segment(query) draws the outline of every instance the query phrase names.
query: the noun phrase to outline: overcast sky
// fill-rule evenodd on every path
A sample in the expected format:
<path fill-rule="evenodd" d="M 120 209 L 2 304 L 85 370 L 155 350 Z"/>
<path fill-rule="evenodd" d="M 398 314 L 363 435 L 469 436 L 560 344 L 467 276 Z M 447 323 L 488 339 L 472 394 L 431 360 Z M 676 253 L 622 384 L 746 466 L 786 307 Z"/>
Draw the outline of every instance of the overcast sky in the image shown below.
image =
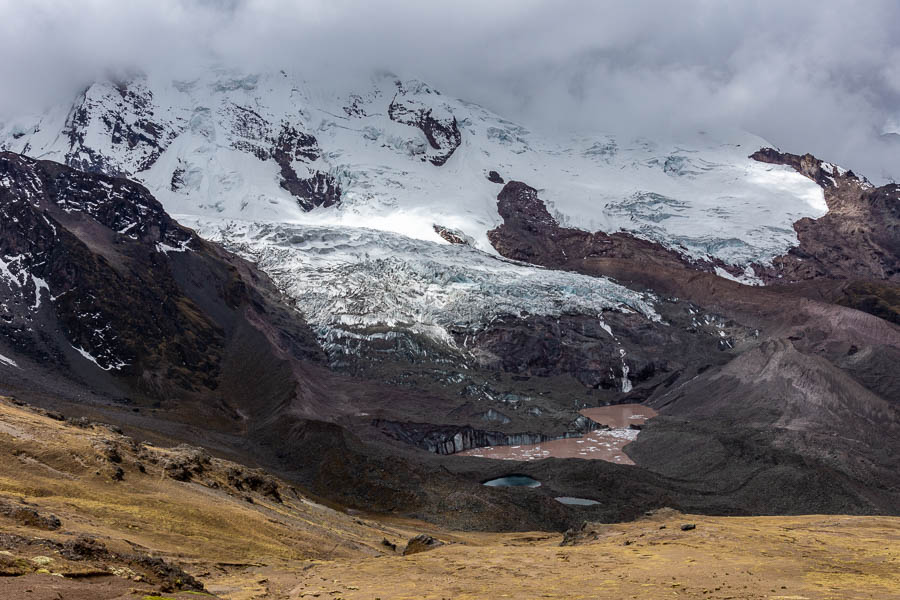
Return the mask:
<path fill-rule="evenodd" d="M 346 77 L 378 67 L 425 80 L 446 93 L 474 101 L 536 129 L 564 128 L 652 136 L 727 125 L 744 128 L 791 152 L 809 152 L 850 167 L 879 182 L 890 176 L 900 180 L 900 136 L 882 137 L 886 128 L 900 130 L 900 4 L 894 0 L 741 2 L 724 0 L 658 0 L 609 2 L 569 0 L 417 0 L 0 0 L 0 114 L 18 113 L 54 101 L 107 70 L 130 67 L 174 73 L 215 58 L 245 68 L 302 68 L 317 77 Z"/>

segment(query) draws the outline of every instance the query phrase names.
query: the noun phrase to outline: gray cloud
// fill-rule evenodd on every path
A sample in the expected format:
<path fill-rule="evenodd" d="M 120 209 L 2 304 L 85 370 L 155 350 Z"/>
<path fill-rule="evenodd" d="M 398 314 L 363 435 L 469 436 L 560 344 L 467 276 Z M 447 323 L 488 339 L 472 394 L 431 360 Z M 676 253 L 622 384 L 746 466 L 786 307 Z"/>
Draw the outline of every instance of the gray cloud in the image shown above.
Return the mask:
<path fill-rule="evenodd" d="M 572 0 L 457 0 L 448 3 L 383 0 L 376 2 L 340 0 L 79 0 L 0 0 L 0 113 L 34 109 L 107 72 L 132 68 L 181 73 L 215 57 L 248 69 L 292 67 L 344 83 L 375 67 L 426 80 L 448 93 L 472 100 L 535 128 L 605 131 L 648 136 L 725 126 L 743 127 L 792 152 L 811 152 L 860 171 L 876 181 L 900 177 L 900 141 L 880 136 L 887 125 L 900 121 L 900 6 L 892 0 L 733 3 L 710 0 L 605 2 Z"/>

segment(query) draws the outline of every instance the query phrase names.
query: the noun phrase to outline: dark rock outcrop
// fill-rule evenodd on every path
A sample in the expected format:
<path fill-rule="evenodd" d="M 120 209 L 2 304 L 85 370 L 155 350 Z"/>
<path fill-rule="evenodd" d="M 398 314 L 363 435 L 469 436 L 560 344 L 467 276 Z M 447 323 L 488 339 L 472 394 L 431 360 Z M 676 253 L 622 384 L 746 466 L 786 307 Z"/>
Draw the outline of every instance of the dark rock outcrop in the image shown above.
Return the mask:
<path fill-rule="evenodd" d="M 179 567 L 160 558 L 138 553 L 120 553 L 109 550 L 101 541 L 89 536 L 83 535 L 60 544 L 53 544 L 64 558 L 74 561 L 82 561 L 86 560 L 118 563 L 126 565 L 144 574 L 147 581 L 156 582 L 162 591 L 167 592 L 182 590 L 205 591 L 203 584 Z"/>
<path fill-rule="evenodd" d="M 406 556 L 435 549 L 444 545 L 444 543 L 426 534 L 420 534 L 409 540 L 402 554 Z"/>
<path fill-rule="evenodd" d="M 281 174 L 281 187 L 295 196 L 300 207 L 308 211 L 318 207 L 330 207 L 340 202 L 342 191 L 335 177 L 328 173 L 314 171 L 307 177 L 299 176 L 293 165 L 293 161 L 306 162 L 314 162 L 319 158 L 321 151 L 314 136 L 299 131 L 288 124 L 284 124 L 271 152 L 272 157 L 279 166 Z"/>
<path fill-rule="evenodd" d="M 28 326 L 38 320 L 41 310 L 53 313 L 68 343 L 103 369 L 134 377 L 145 377 L 166 359 L 175 363 L 166 375 L 174 384 L 213 386 L 221 356 L 215 348 L 222 343 L 222 331 L 201 315 L 194 304 L 180 292 L 167 258 L 169 252 L 189 252 L 204 245 L 193 233 L 177 225 L 141 185 L 100 175 L 89 175 L 51 163 L 33 161 L 12 153 L 0 154 L 0 176 L 5 184 L 0 187 L 0 253 L 15 258 L 15 277 L 6 283 L 13 302 L 3 304 L 11 311 L 0 325 L 0 333 L 37 358 L 43 343 L 28 343 L 37 334 Z"/>
<path fill-rule="evenodd" d="M 169 457 L 164 461 L 162 465 L 165 475 L 178 481 L 189 481 L 195 476 L 201 475 L 211 464 L 211 457 L 201 448 L 195 448 L 184 444 L 173 449 Z"/>
<path fill-rule="evenodd" d="M 339 203 L 342 192 L 339 184 L 335 178 L 330 174 L 317 171 L 309 177 L 303 178 L 297 176 L 295 171 L 285 163 L 280 163 L 282 178 L 281 186 L 297 198 L 297 202 L 304 210 L 308 211 L 318 207 L 328 207 Z"/>
<path fill-rule="evenodd" d="M 472 239 L 460 231 L 448 228 L 435 224 L 433 227 L 434 231 L 449 243 L 453 244 L 472 245 Z"/>
<path fill-rule="evenodd" d="M 9 275 L 0 278 L 0 335 L 9 346 L 33 360 L 66 366 L 120 396 L 122 383 L 134 390 L 137 397 L 167 398 L 179 392 L 216 395 L 225 372 L 223 366 L 238 339 L 231 334 L 240 323 L 251 327 L 249 320 L 283 318 L 291 310 L 272 303 L 277 294 L 264 277 L 244 262 L 207 243 L 173 221 L 143 186 L 123 179 L 81 172 L 55 163 L 34 160 L 10 153 L 0 153 L 0 249 Z M 309 358 L 320 356 L 311 331 L 297 317 L 275 336 Z"/>
<path fill-rule="evenodd" d="M 890 283 L 894 286 L 900 286 L 900 184 L 892 184 L 876 187 L 853 173 L 820 160 L 809 154 L 801 156 L 766 148 L 754 153 L 751 158 L 761 162 L 790 166 L 822 187 L 829 212 L 818 219 L 804 218 L 793 224 L 800 243 L 786 254 L 774 259 L 772 267 L 762 272 L 769 281 L 793 282 L 820 278 L 858 280 L 864 279 Z"/>
<path fill-rule="evenodd" d="M 436 166 L 443 166 L 461 144 L 462 136 L 455 115 L 449 118 L 436 116 L 434 109 L 424 105 L 408 96 L 407 91 L 402 83 L 398 82 L 398 91 L 388 108 L 388 115 L 391 120 L 418 128 L 425 136 L 433 152 L 428 153 L 422 160 L 427 160 Z"/>
<path fill-rule="evenodd" d="M 72 109 L 63 132 L 68 137 L 69 147 L 64 158 L 67 165 L 84 171 L 125 176 L 133 175 L 151 167 L 180 131 L 180 125 L 156 118 L 152 92 L 138 80 L 128 82 L 119 82 L 94 85 L 84 91 Z M 128 157 L 125 163 L 114 161 L 97 152 L 86 143 L 85 137 L 92 128 L 109 137 L 113 147 L 120 148 Z"/>
<path fill-rule="evenodd" d="M 392 552 L 396 552 L 397 548 L 397 545 L 386 538 L 384 538 L 381 543 L 384 547 L 388 549 Z"/>
<path fill-rule="evenodd" d="M 377 420 L 372 424 L 390 437 L 436 454 L 448 455 L 480 447 L 535 444 L 555 439 L 562 439 L 572 437 L 579 437 L 586 432 L 599 428 L 597 424 L 589 420 L 582 421 L 583 430 L 570 432 L 557 436 L 531 432 L 507 433 L 477 429 L 469 426 L 436 425 L 424 423 L 417 423 Z"/>
<path fill-rule="evenodd" d="M 496 249 L 506 257 L 555 268 L 564 268 L 570 257 L 577 256 L 586 260 L 627 259 L 630 270 L 638 271 L 660 267 L 712 271 L 714 265 L 700 261 L 693 261 L 657 243 L 632 236 L 626 233 L 608 234 L 560 227 L 537 194 L 537 190 L 522 182 L 509 181 L 498 194 L 498 211 L 504 222 L 497 228 L 488 232 L 488 238 Z M 521 235 L 527 236 L 528 242 L 523 244 L 515 238 Z M 625 272 L 612 275 L 623 279 Z"/>
<path fill-rule="evenodd" d="M 633 396 L 647 397 L 655 387 L 663 385 L 674 376 L 695 370 L 698 365 L 722 364 L 731 358 L 719 342 L 729 339 L 732 346 L 752 335 L 751 331 L 724 320 L 711 321 L 709 314 L 699 321 L 690 314 L 690 306 L 675 306 L 665 314 L 670 324 L 664 325 L 652 321 L 637 312 L 607 312 L 602 320 L 583 315 L 499 317 L 465 340 L 468 348 L 477 349 L 478 365 L 523 375 L 542 377 L 569 375 L 588 389 L 621 392 L 626 375 L 629 387 L 635 388 Z M 606 329 L 616 332 L 615 339 Z"/>
<path fill-rule="evenodd" d="M 279 491 L 279 486 L 276 480 L 265 472 L 258 469 L 243 469 L 235 467 L 227 470 L 227 477 L 229 485 L 236 490 L 241 491 L 251 491 L 256 492 L 278 503 L 282 503 L 283 500 Z"/>
<path fill-rule="evenodd" d="M 253 155 L 261 161 L 274 160 L 280 170 L 280 186 L 296 198 L 299 206 L 307 211 L 320 207 L 332 206 L 340 202 L 342 189 L 334 176 L 307 166 L 319 159 L 322 153 L 317 140 L 312 134 L 303 131 L 285 121 L 277 131 L 273 131 L 269 122 L 253 109 L 245 106 L 231 105 L 228 109 L 232 119 L 232 128 L 237 137 L 231 144 L 234 148 Z M 172 190 L 181 179 L 177 168 L 172 177 Z"/>
<path fill-rule="evenodd" d="M 488 181 L 499 184 L 504 184 L 504 180 L 497 171 L 491 170 L 487 176 Z"/>
<path fill-rule="evenodd" d="M 20 525 L 44 530 L 53 531 L 60 529 L 62 524 L 59 518 L 52 514 L 47 514 L 39 512 L 24 503 L 18 504 L 2 500 L 0 500 L 0 515 L 10 519 Z"/>
<path fill-rule="evenodd" d="M 598 524 L 585 522 L 578 528 L 571 528 L 564 532 L 563 538 L 558 546 L 564 547 L 569 546 L 574 546 L 598 540 L 600 536 L 600 532 L 598 529 Z"/>

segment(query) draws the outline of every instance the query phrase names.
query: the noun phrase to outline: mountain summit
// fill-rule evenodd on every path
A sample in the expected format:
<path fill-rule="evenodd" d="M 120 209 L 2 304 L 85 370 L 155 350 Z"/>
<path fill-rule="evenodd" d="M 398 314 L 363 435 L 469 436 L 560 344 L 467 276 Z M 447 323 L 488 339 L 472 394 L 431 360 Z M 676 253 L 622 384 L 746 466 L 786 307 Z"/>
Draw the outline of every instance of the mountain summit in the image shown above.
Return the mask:
<path fill-rule="evenodd" d="M 739 131 L 699 133 L 682 140 L 623 139 L 612 136 L 546 137 L 473 104 L 438 92 L 427 84 L 382 73 L 360 82 L 354 91 L 338 92 L 284 71 L 252 74 L 214 67 L 195 79 L 176 82 L 148 75 L 125 81 L 96 83 L 45 114 L 9 121 L 0 130 L 0 147 L 91 171 L 134 178 L 148 187 L 171 213 L 213 220 L 269 221 L 372 228 L 443 243 L 442 231 L 455 231 L 482 251 L 494 251 L 485 234 L 500 223 L 495 200 L 501 180 L 520 180 L 538 188 L 559 223 L 591 231 L 628 231 L 694 258 L 717 259 L 742 268 L 754 262 L 766 265 L 798 243 L 791 224 L 803 217 L 819 218 L 828 210 L 820 188 L 788 167 L 757 162 L 748 156 L 770 143 Z"/>

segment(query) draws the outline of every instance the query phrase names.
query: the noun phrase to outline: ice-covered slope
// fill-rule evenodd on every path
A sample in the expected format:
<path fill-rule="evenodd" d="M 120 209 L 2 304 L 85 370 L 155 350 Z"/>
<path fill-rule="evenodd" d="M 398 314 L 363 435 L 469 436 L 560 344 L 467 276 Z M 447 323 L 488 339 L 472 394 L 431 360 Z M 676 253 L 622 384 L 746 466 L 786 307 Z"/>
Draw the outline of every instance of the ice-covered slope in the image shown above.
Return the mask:
<path fill-rule="evenodd" d="M 461 231 L 481 250 L 492 251 L 485 233 L 499 223 L 495 199 L 501 186 L 486 179 L 489 171 L 536 186 L 562 224 L 593 230 L 629 230 L 698 257 L 710 255 L 735 264 L 765 263 L 797 242 L 792 223 L 803 216 L 818 217 L 827 212 L 820 187 L 787 167 L 755 163 L 747 156 L 767 142 L 743 133 L 698 134 L 680 142 L 620 139 L 608 136 L 552 139 L 531 132 L 480 107 L 439 93 L 419 81 L 402 81 L 390 74 L 378 74 L 350 91 L 338 91 L 285 72 L 249 75 L 216 68 L 189 82 L 147 76 L 125 83 L 96 83 L 78 98 L 44 114 L 8 120 L 0 128 L 0 147 L 81 167 L 132 176 L 146 184 L 170 212 L 224 223 L 231 219 L 329 226 L 360 226 L 442 243 L 434 225 Z"/>
<path fill-rule="evenodd" d="M 433 341 L 462 365 L 477 363 L 476 337 L 498 318 L 511 317 L 520 320 L 535 317 L 587 316 L 605 331 L 604 341 L 619 348 L 622 392 L 631 391 L 626 354 L 613 327 L 603 318 L 607 311 L 639 315 L 647 323 L 665 325 L 653 305 L 657 298 L 628 289 L 606 278 L 540 268 L 503 259 L 461 244 L 441 244 L 377 230 L 351 227 L 210 220 L 183 215 L 179 220 L 206 238 L 222 244 L 259 265 L 294 302 L 314 331 L 333 365 L 338 366 L 349 356 L 358 357 L 371 347 L 386 342 L 418 346 L 411 338 L 419 337 Z M 429 358 L 427 348 L 408 348 L 421 360 Z"/>
<path fill-rule="evenodd" d="M 239 221 L 215 222 L 182 215 L 181 222 L 196 229 L 201 236 L 220 242 L 257 263 L 293 299 L 323 340 L 358 335 L 368 327 L 383 326 L 425 335 L 451 346 L 456 345 L 448 329 L 475 331 L 499 316 L 587 314 L 601 321 L 604 310 L 639 313 L 652 321 L 660 321 L 652 305 L 652 297 L 632 291 L 607 279 L 545 269 L 518 263 L 487 254 L 464 245 L 439 244 L 370 229 L 328 226 L 288 225 Z"/>

